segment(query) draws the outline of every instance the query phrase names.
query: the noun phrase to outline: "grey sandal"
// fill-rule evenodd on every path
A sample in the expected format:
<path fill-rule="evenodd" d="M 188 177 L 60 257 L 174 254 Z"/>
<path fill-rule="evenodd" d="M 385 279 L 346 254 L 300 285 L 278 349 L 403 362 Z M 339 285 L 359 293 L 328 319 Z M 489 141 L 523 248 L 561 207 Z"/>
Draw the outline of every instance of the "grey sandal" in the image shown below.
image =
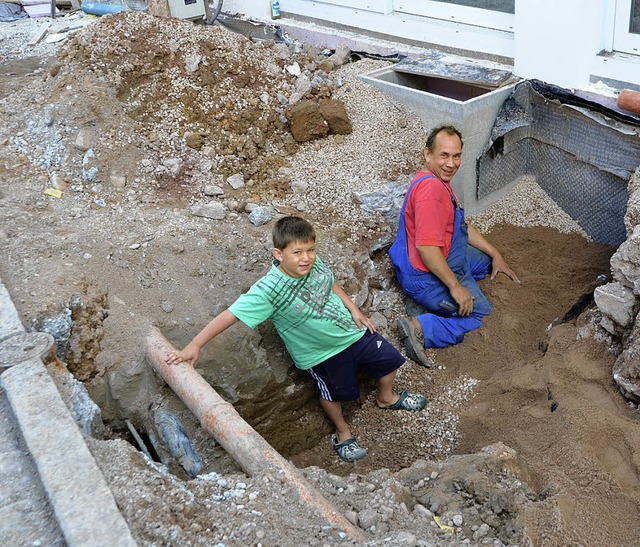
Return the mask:
<path fill-rule="evenodd" d="M 367 449 L 360 446 L 357 442 L 355 438 L 350 438 L 340 443 L 338 442 L 337 435 L 333 434 L 331 438 L 331 443 L 333 448 L 344 462 L 354 462 L 363 458 L 367 455 L 368 451 Z"/>
<path fill-rule="evenodd" d="M 426 398 L 424 395 L 417 393 L 411 393 L 405 390 L 400 393 L 400 398 L 394 404 L 383 408 L 390 410 L 396 410 L 419 411 L 423 409 L 426 405 Z"/>

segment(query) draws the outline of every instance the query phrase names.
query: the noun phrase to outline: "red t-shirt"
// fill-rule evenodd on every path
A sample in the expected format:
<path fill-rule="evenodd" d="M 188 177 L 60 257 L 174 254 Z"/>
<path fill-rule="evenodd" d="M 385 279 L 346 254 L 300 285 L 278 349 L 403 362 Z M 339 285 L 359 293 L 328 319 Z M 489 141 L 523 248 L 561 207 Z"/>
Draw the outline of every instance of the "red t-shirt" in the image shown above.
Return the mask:
<path fill-rule="evenodd" d="M 446 260 L 450 250 L 454 227 L 455 214 L 451 199 L 452 194 L 457 201 L 450 185 L 435 177 L 426 179 L 420 182 L 411 190 L 405 211 L 405 223 L 409 258 L 413 267 L 421 271 L 430 272 L 422 260 L 416 246 L 436 246 L 440 247 Z M 418 170 L 412 182 L 430 173 Z"/>

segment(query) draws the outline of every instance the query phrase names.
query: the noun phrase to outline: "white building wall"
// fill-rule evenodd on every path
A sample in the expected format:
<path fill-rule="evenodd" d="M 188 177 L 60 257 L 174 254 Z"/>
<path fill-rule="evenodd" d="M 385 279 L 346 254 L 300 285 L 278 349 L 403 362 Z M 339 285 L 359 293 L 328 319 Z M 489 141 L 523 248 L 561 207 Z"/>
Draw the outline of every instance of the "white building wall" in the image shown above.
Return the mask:
<path fill-rule="evenodd" d="M 265 20 L 270 18 L 270 0 L 224 0 L 223 7 L 224 13 L 241 14 L 256 19 Z"/>
<path fill-rule="evenodd" d="M 282 23 L 289 21 L 288 14 L 314 20 L 319 25 L 359 28 L 364 33 L 381 35 L 402 41 L 409 40 L 430 47 L 436 46 L 470 51 L 485 56 L 498 56 L 513 62 L 513 71 L 516 76 L 528 79 L 537 79 L 569 89 L 585 89 L 600 79 L 611 82 L 620 89 L 624 87 L 640 88 L 640 55 L 612 52 L 614 43 L 615 8 L 630 0 L 515 0 L 515 15 L 496 13 L 496 24 L 492 24 L 491 12 L 475 10 L 476 15 L 469 16 L 469 8 L 451 7 L 449 12 L 446 4 L 423 0 L 351 0 L 344 2 L 333 0 L 279 0 L 283 16 Z M 225 0 L 223 12 L 243 15 L 254 20 L 270 21 L 270 0 Z M 513 28 L 509 23 L 509 16 L 513 21 Z"/>
<path fill-rule="evenodd" d="M 516 13 L 514 73 L 520 77 L 527 79 L 537 79 L 566 88 L 584 88 L 588 86 L 591 73 L 592 61 L 602 49 L 601 6 L 603 0 L 536 0 L 535 2 L 525 1 L 516 2 Z"/>

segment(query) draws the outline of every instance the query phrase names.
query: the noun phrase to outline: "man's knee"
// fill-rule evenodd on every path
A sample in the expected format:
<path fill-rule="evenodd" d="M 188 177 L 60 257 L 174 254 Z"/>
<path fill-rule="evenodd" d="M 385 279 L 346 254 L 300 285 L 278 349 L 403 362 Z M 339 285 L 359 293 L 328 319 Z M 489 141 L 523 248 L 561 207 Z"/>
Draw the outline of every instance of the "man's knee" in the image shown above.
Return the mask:
<path fill-rule="evenodd" d="M 472 277 L 477 280 L 482 279 L 491 272 L 492 266 L 492 259 L 485 253 L 469 245 L 467 252 L 467 259 Z"/>
<path fill-rule="evenodd" d="M 484 317 L 489 315 L 492 309 L 492 306 L 488 300 L 480 290 L 478 293 L 474 295 L 474 301 L 473 314 L 477 314 L 478 317 Z"/>

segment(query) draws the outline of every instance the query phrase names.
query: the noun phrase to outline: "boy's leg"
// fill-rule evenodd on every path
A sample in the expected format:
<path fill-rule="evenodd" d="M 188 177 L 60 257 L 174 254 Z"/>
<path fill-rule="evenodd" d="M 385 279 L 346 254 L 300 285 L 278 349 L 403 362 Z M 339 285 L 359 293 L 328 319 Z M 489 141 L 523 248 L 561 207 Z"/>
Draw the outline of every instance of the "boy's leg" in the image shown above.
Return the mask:
<path fill-rule="evenodd" d="M 334 425 L 338 442 L 342 442 L 352 437 L 351 434 L 350 429 L 343 416 L 342 407 L 341 403 L 336 401 L 329 401 L 320 397 L 320 406 Z"/>
<path fill-rule="evenodd" d="M 393 392 L 394 381 L 398 370 L 405 361 L 404 357 L 383 337 L 378 333 L 367 333 L 357 343 L 352 346 L 353 352 L 356 357 L 359 369 L 365 372 L 370 376 L 378 380 L 377 404 L 379 408 L 397 410 L 421 410 L 427 404 L 424 395 L 404 391 L 399 395 Z"/>
<path fill-rule="evenodd" d="M 379 407 L 384 407 L 392 405 L 398 401 L 399 395 L 395 394 L 393 390 L 393 384 L 398 368 L 390 373 L 378 379 L 378 386 L 377 403 Z"/>
<path fill-rule="evenodd" d="M 334 425 L 338 442 L 342 442 L 351 438 L 351 431 L 343 416 L 341 401 L 357 400 L 360 395 L 356 366 L 349 347 L 338 354 L 311 368 L 309 372 L 315 381 L 320 394 L 320 406 Z"/>
<path fill-rule="evenodd" d="M 316 380 L 316 384 L 320 392 L 320 406 L 334 425 L 336 432 L 331 439 L 331 445 L 343 461 L 354 462 L 366 456 L 368 451 L 357 443 L 356 439 L 351 436 L 351 431 L 343 416 L 341 400 L 355 400 L 359 395 L 359 387 L 356 368 L 349 348 L 335 356 L 309 369 L 311 376 Z"/>

